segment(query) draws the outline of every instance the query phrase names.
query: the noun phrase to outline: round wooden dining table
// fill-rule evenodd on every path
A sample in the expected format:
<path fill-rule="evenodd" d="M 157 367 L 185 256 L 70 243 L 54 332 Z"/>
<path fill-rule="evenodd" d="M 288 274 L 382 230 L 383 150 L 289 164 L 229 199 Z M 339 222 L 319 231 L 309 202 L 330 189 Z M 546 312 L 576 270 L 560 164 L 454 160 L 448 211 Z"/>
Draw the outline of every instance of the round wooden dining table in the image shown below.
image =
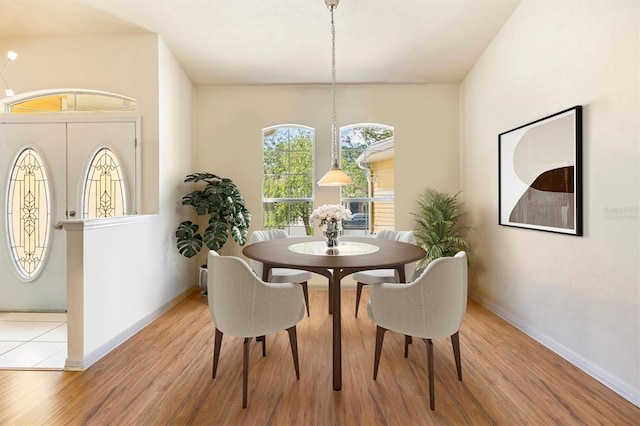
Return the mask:
<path fill-rule="evenodd" d="M 337 248 L 327 248 L 322 237 L 293 237 L 270 240 L 251 244 L 243 248 L 242 252 L 246 257 L 263 263 L 262 279 L 267 282 L 271 268 L 287 268 L 307 270 L 327 277 L 329 281 L 329 313 L 333 315 L 333 390 L 342 390 L 341 306 L 340 287 L 342 278 L 356 272 L 375 269 L 396 269 L 401 282 L 406 282 L 404 265 L 425 257 L 425 250 L 415 245 L 391 240 L 366 237 L 342 237 Z"/>

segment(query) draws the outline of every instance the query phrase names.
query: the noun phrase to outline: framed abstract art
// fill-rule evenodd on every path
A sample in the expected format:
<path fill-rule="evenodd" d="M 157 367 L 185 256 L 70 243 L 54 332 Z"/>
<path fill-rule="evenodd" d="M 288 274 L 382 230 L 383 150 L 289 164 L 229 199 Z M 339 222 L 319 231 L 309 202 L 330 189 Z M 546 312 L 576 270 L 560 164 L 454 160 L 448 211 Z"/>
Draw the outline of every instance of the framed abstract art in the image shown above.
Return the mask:
<path fill-rule="evenodd" d="M 582 231 L 582 105 L 570 108 L 499 134 L 499 225 L 530 229 L 581 236 Z"/>

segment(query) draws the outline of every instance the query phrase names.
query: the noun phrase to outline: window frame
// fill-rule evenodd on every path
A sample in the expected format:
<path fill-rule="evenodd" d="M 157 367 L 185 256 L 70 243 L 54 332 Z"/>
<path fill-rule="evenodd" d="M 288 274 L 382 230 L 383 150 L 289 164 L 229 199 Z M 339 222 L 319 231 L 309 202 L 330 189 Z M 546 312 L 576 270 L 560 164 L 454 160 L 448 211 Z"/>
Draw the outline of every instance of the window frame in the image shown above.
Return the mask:
<path fill-rule="evenodd" d="M 7 113 L 14 114 L 51 114 L 56 113 L 60 114 L 75 113 L 94 113 L 98 112 L 105 113 L 133 113 L 137 112 L 137 100 L 133 98 L 115 93 L 97 90 L 87 89 L 46 89 L 25 93 L 9 98 L 4 102 L 0 102 L 0 109 Z M 66 96 L 74 97 L 74 109 L 44 110 L 14 111 L 15 107 L 21 104 L 41 99 Z M 122 102 L 122 105 L 116 108 L 103 108 L 77 109 L 77 96 L 90 96 L 98 99 L 103 98 L 103 100 L 118 100 Z"/>
<path fill-rule="evenodd" d="M 284 229 L 291 235 L 311 235 L 313 232 L 313 223 L 310 219 L 310 215 L 313 209 L 315 196 L 315 128 L 299 124 L 280 124 L 271 126 L 262 129 L 261 134 L 262 171 L 261 176 L 261 225 L 263 229 Z M 302 174 L 308 178 L 310 191 L 309 197 L 292 196 L 284 197 L 265 197 L 265 187 L 267 178 L 273 174 L 266 173 L 267 165 L 265 161 L 265 140 L 277 132 L 285 128 L 290 133 L 292 129 L 297 129 L 302 132 L 309 132 L 309 138 L 310 144 L 308 155 L 310 158 L 310 163 L 308 173 Z M 285 203 L 289 206 L 288 213 L 288 219 L 285 224 L 276 223 L 273 225 L 269 224 L 267 204 L 276 204 L 279 203 Z M 296 224 L 291 216 L 291 207 L 296 203 L 305 203 L 309 205 L 303 209 L 308 209 L 309 214 L 309 218 L 297 218 L 302 221 L 302 224 Z M 279 174 L 284 177 L 300 176 L 300 174 L 291 173 L 291 169 L 287 169 L 287 173 Z M 291 141 L 292 137 L 289 135 L 287 141 Z M 308 225 L 303 221 L 308 219 Z"/>
<path fill-rule="evenodd" d="M 84 219 L 101 219 L 106 218 L 119 217 L 128 215 L 129 203 L 129 195 L 127 191 L 128 185 L 126 175 L 119 157 L 113 148 L 107 146 L 99 146 L 92 154 L 89 162 L 86 167 L 86 171 L 84 175 L 81 194 L 81 204 L 82 208 L 81 217 Z M 93 200 L 99 202 L 99 196 L 97 200 L 87 195 L 91 189 L 96 187 L 93 185 L 94 179 L 91 179 L 95 172 L 96 168 L 94 165 L 98 157 L 105 150 L 108 156 L 115 164 L 114 166 L 116 170 L 118 187 L 120 197 L 119 198 L 122 205 L 122 214 L 118 214 L 106 216 L 92 216 L 88 210 L 94 211 L 94 208 L 88 209 L 89 203 Z"/>
<path fill-rule="evenodd" d="M 42 273 L 50 252 L 49 247 L 53 231 L 52 222 L 52 204 L 50 175 L 47 164 L 37 148 L 33 146 L 23 146 L 12 161 L 7 188 L 4 195 L 6 208 L 4 215 L 5 228 L 8 252 L 16 274 L 23 282 L 32 282 Z M 20 264 L 20 254 L 16 248 L 17 242 L 21 240 L 20 236 L 16 236 L 15 232 L 17 228 L 16 221 L 22 222 L 22 212 L 13 210 L 16 187 L 15 180 L 20 161 L 28 155 L 34 155 L 38 162 L 38 167 L 42 178 L 39 189 L 43 190 L 43 195 L 38 196 L 39 199 L 44 197 L 44 206 L 37 205 L 37 214 L 33 214 L 36 218 L 37 233 L 45 235 L 36 242 L 40 250 L 39 260 L 33 271 L 28 271 Z M 45 215 L 39 214 L 40 210 L 45 210 Z M 23 203 L 18 206 L 23 209 Z M 24 226 L 20 231 L 24 233 Z"/>
<path fill-rule="evenodd" d="M 352 213 L 366 213 L 368 216 L 368 222 L 364 233 L 367 235 L 373 234 L 380 230 L 385 229 L 393 230 L 395 227 L 395 183 L 391 195 L 356 197 L 345 197 L 344 195 L 346 188 L 341 188 L 340 195 L 340 203 L 347 208 L 351 208 L 354 203 L 366 204 L 366 212 L 358 211 L 352 211 Z M 390 131 L 391 134 L 383 138 L 370 143 L 367 148 L 377 143 L 390 139 L 393 143 L 393 147 L 391 150 L 394 154 L 390 157 L 395 159 L 395 128 L 390 125 L 378 123 L 356 123 L 340 127 L 340 142 L 341 166 L 344 170 L 348 170 L 347 163 L 352 155 L 349 156 L 345 155 L 345 140 L 350 132 L 354 129 L 359 128 L 378 128 L 384 131 Z M 373 215 L 375 203 L 393 203 L 394 223 L 377 223 L 375 215 Z M 369 196 L 372 188 L 371 177 L 372 168 L 366 168 L 363 173 L 365 177 L 367 186 L 366 191 Z M 356 235 L 358 230 L 363 230 L 359 227 L 355 227 L 355 233 L 349 232 Z M 394 161 L 393 172 L 393 178 L 395 181 L 395 163 Z M 350 229 L 348 221 L 345 225 L 346 230 Z M 366 150 L 363 150 L 354 160 L 358 158 Z M 355 183 L 354 176 L 351 176 Z"/>

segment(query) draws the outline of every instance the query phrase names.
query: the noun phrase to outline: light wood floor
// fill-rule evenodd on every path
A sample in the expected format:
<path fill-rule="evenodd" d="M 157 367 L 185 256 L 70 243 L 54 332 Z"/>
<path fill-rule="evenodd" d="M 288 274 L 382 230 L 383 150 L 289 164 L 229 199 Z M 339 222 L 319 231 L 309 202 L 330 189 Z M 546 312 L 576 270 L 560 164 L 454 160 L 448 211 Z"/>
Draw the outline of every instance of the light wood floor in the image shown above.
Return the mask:
<path fill-rule="evenodd" d="M 436 410 L 429 410 L 425 343 L 414 339 L 408 360 L 403 357 L 403 337 L 387 332 L 377 381 L 372 380 L 375 328 L 366 313 L 365 301 L 361 301 L 360 318 L 353 318 L 355 292 L 345 291 L 343 297 L 343 390 L 336 392 L 331 389 L 331 318 L 327 312 L 327 293 L 322 291 L 311 291 L 311 317 L 303 319 L 298 327 L 301 378 L 296 382 L 286 331 L 267 336 L 267 357 L 262 358 L 260 344 L 251 345 L 248 407 L 242 410 L 242 340 L 225 336 L 216 380 L 210 379 L 214 330 L 207 307 L 196 292 L 85 372 L 17 371 L 0 371 L 0 425 L 104 425 L 187 425 L 271 425 L 427 425 L 431 424 L 570 425 L 640 425 L 640 409 L 532 340 L 471 300 L 460 335 L 462 358 L 463 382 L 457 381 L 450 341 L 446 339 L 434 341 Z"/>

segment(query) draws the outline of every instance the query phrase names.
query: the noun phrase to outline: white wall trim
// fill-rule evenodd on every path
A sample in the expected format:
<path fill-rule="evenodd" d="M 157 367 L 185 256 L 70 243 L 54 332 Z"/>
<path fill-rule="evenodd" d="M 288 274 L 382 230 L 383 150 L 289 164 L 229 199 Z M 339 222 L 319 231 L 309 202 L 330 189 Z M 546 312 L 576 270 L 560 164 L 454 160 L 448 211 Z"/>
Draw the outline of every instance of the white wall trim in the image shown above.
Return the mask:
<path fill-rule="evenodd" d="M 493 313 L 497 315 L 536 341 L 543 345 L 569 362 L 640 408 L 640 392 L 627 384 L 622 382 L 604 370 L 545 334 L 540 332 L 533 327 L 515 318 L 498 306 L 493 303 L 489 300 L 470 290 L 469 296 Z"/>
<path fill-rule="evenodd" d="M 129 327 L 125 330 L 95 350 L 81 358 L 73 357 L 68 357 L 65 362 L 64 371 L 84 371 L 143 329 L 153 321 L 183 300 L 194 291 L 195 287 L 188 289 Z"/>
<path fill-rule="evenodd" d="M 114 227 L 129 224 L 135 224 L 147 222 L 155 220 L 160 216 L 152 213 L 145 215 L 131 215 L 99 219 L 82 219 L 63 221 L 62 224 L 65 230 L 70 231 L 84 231 L 96 229 Z"/>

